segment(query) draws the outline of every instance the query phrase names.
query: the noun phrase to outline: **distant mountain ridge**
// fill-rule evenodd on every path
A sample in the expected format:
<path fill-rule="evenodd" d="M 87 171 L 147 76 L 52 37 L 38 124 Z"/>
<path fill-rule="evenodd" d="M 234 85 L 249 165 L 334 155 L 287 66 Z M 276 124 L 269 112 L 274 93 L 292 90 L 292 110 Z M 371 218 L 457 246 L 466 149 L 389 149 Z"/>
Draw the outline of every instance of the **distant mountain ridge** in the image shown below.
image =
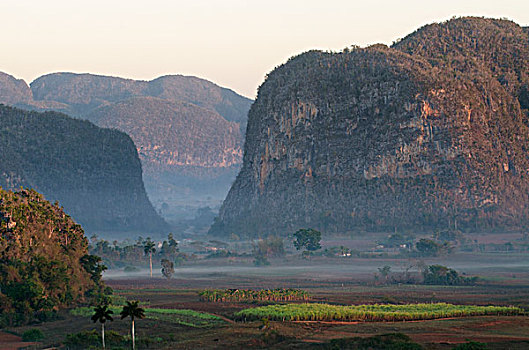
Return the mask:
<path fill-rule="evenodd" d="M 87 121 L 78 120 L 56 112 L 32 112 L 0 105 L 0 186 L 5 189 L 16 190 L 22 186 L 36 189 L 52 202 L 58 200 L 68 213 L 87 230 L 91 232 L 131 231 L 140 232 L 165 232 L 169 227 L 155 211 L 147 196 L 143 185 L 141 164 L 134 145 L 130 137 L 120 131 L 101 128 Z"/>
<path fill-rule="evenodd" d="M 52 110 L 61 112 L 77 118 L 89 120 L 100 126 L 119 129 L 130 135 L 136 146 L 143 165 L 146 188 L 151 199 L 159 208 L 163 205 L 178 206 L 194 201 L 197 196 L 203 196 L 204 189 L 214 187 L 213 194 L 207 202 L 198 205 L 214 205 L 223 199 L 242 162 L 242 147 L 248 112 L 252 101 L 228 89 L 220 87 L 204 79 L 179 75 L 163 76 L 150 81 L 135 80 L 101 75 L 68 73 L 53 73 L 39 77 L 29 85 L 23 81 L 2 73 L 0 77 L 0 101 L 13 106 L 37 111 Z M 183 201 L 182 193 L 188 196 Z"/>
<path fill-rule="evenodd" d="M 231 90 L 220 87 L 206 80 L 191 76 L 175 75 L 163 76 L 150 81 L 135 80 L 116 77 L 88 74 L 64 73 L 52 73 L 40 77 L 31 82 L 30 87 L 35 101 L 50 101 L 62 103 L 68 107 L 71 115 L 80 116 L 95 108 L 134 97 L 155 97 L 166 100 L 179 102 L 184 101 L 206 108 L 214 110 L 227 120 L 241 123 L 245 122 L 250 100 L 239 95 Z"/>
<path fill-rule="evenodd" d="M 134 97 L 129 99 L 100 107 L 88 113 L 86 117 L 102 127 L 113 127 L 135 136 L 135 142 L 138 146 L 140 156 L 143 160 L 145 172 L 167 171 L 175 167 L 182 167 L 185 173 L 185 167 L 226 168 L 240 164 L 242 157 L 241 132 L 237 123 L 228 121 L 213 111 L 187 102 L 174 102 L 163 99 L 151 97 Z"/>

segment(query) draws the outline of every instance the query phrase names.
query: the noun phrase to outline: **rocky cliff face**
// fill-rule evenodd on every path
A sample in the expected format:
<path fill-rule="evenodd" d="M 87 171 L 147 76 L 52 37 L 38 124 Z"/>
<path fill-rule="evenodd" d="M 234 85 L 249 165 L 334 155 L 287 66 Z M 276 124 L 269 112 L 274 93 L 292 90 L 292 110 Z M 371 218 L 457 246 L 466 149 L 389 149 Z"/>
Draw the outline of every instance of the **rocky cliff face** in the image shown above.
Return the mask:
<path fill-rule="evenodd" d="M 9 104 L 20 103 L 25 103 L 32 100 L 32 93 L 29 87 L 24 80 L 14 78 L 14 77 L 5 73 L 0 72 L 0 100 L 5 103 Z"/>
<path fill-rule="evenodd" d="M 87 121 L 77 120 L 55 112 L 37 113 L 0 105 L 0 186 L 5 189 L 17 189 L 21 186 L 34 188 L 44 194 L 46 198 L 52 201 L 58 200 L 67 213 L 91 232 L 111 231 L 164 232 L 168 226 L 157 214 L 148 199 L 143 185 L 141 164 L 132 140 L 125 134 L 120 131 L 100 128 Z"/>
<path fill-rule="evenodd" d="M 423 28 L 391 48 L 380 45 L 338 53 L 309 52 L 293 58 L 269 74 L 250 110 L 242 168 L 223 205 L 211 233 L 225 235 L 235 232 L 240 235 L 284 234 L 302 227 L 315 227 L 330 233 L 359 230 L 431 230 L 437 228 L 452 228 L 475 230 L 519 227 L 527 224 L 529 216 L 529 133 L 523 95 L 527 85 L 528 36 L 512 22 L 472 18 L 464 18 Z"/>

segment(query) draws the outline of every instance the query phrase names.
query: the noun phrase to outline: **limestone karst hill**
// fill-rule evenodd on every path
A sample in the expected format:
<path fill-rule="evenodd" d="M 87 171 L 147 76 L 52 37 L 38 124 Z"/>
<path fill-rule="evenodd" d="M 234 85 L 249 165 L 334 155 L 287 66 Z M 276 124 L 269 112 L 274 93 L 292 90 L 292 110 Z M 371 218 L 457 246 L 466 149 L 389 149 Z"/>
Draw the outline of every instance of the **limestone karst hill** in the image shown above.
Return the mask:
<path fill-rule="evenodd" d="M 250 111 L 244 151 L 243 167 L 230 191 L 210 232 L 219 235 L 228 235 L 233 232 L 239 235 L 285 234 L 303 227 L 312 227 L 328 232 L 343 232 L 359 230 L 418 231 L 438 229 L 489 230 L 517 229 L 529 224 L 529 130 L 528 126 L 529 38 L 527 31 L 510 21 L 468 17 L 456 19 L 423 27 L 390 47 L 376 45 L 366 48 L 352 48 L 339 53 L 311 51 L 292 58 L 267 76 Z"/>

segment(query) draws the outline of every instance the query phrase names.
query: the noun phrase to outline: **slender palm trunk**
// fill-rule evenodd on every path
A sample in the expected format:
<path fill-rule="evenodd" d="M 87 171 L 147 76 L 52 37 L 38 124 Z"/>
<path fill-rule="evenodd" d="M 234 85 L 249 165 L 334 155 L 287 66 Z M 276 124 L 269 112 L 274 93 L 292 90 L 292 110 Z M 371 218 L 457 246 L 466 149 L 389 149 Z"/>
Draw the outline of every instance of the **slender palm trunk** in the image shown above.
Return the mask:
<path fill-rule="evenodd" d="M 132 346 L 133 350 L 135 350 L 135 334 L 134 325 L 134 321 L 132 318 Z"/>
<path fill-rule="evenodd" d="M 152 279 L 152 252 L 149 253 L 150 263 L 150 276 Z"/>
<path fill-rule="evenodd" d="M 106 348 L 105 343 L 105 329 L 104 325 L 106 324 L 102 323 L 101 322 L 102 328 L 102 346 L 104 350 Z"/>

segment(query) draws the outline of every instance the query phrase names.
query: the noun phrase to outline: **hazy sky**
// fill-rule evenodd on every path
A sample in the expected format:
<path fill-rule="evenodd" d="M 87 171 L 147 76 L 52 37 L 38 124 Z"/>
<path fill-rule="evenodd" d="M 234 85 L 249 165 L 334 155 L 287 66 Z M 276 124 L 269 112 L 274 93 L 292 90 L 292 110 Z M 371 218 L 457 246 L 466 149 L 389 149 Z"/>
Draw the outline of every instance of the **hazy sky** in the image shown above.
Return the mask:
<path fill-rule="evenodd" d="M 388 44 L 425 24 L 448 19 L 455 15 L 477 15 L 491 17 L 506 17 L 524 26 L 529 26 L 529 0 L 420 0 L 363 1 L 347 0 L 266 0 L 262 1 L 242 0 L 144 0 L 140 1 L 132 0 L 0 0 L 0 19 L 1 47 L 0 70 L 30 82 L 42 74 L 59 71 L 86 72 L 148 80 L 164 74 L 182 74 L 199 76 L 253 98 L 266 73 L 293 55 L 313 48 L 339 50 L 352 44 L 363 46 L 380 42 Z"/>

